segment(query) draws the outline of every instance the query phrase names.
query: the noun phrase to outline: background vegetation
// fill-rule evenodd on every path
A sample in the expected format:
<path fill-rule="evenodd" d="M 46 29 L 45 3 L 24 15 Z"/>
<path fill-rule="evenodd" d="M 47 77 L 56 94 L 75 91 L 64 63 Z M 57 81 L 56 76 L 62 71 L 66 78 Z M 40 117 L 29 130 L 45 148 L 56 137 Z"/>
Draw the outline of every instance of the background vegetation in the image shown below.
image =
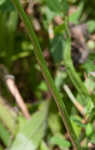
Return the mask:
<path fill-rule="evenodd" d="M 86 0 L 47 0 L 0 0 L 0 150 L 8 149 L 13 150 L 24 150 L 22 149 L 31 150 L 66 150 L 95 149 L 95 71 L 95 10 L 94 12 L 95 4 L 94 0 L 90 1 Z"/>

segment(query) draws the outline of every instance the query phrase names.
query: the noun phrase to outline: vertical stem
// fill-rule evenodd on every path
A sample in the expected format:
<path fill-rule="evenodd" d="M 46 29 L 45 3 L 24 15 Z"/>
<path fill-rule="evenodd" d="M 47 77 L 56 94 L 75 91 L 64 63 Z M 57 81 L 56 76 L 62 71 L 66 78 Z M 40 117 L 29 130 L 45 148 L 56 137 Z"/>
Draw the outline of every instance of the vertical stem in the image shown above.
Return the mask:
<path fill-rule="evenodd" d="M 27 33 L 28 33 L 34 47 L 34 53 L 41 68 L 42 72 L 42 73 L 44 77 L 47 82 L 49 89 L 51 92 L 52 96 L 53 96 L 56 103 L 61 114 L 62 120 L 63 120 L 68 133 L 71 139 L 72 143 L 74 147 L 74 149 L 79 150 L 81 149 L 77 140 L 77 138 L 70 121 L 69 116 L 66 109 L 65 105 L 57 89 L 56 88 L 53 80 L 50 73 L 49 72 L 45 61 L 40 47 L 38 40 L 35 33 L 33 29 L 33 27 L 27 16 L 24 11 L 19 1 L 20 0 L 12 0 L 12 1 L 16 7 L 17 11 L 18 11 L 25 25 L 26 30 L 27 28 Z"/>
<path fill-rule="evenodd" d="M 65 23 L 65 31 L 67 38 L 66 43 L 65 41 L 64 56 L 64 63 L 66 67 L 67 71 L 67 73 L 73 84 L 79 93 L 81 97 L 85 104 L 86 103 L 88 99 L 92 104 L 91 99 L 89 95 L 89 93 L 87 89 L 83 83 L 75 70 L 75 69 L 72 62 L 71 55 L 71 42 L 70 35 L 68 27 L 68 21 L 67 19 L 69 18 L 66 18 L 65 21 L 64 25 Z"/>

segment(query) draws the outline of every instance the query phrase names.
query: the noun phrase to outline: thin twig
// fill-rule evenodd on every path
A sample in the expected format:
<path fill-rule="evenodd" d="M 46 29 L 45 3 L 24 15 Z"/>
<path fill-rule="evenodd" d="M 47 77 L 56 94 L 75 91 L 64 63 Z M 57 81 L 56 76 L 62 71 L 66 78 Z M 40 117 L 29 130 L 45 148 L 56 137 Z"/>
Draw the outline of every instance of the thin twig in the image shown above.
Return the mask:
<path fill-rule="evenodd" d="M 30 117 L 30 115 L 27 108 L 21 95 L 15 83 L 14 76 L 9 74 L 6 67 L 4 65 L 0 65 L 0 79 L 4 81 L 8 88 L 10 92 L 14 97 L 18 105 L 23 113 L 23 114 L 28 120 Z"/>
<path fill-rule="evenodd" d="M 14 79 L 7 75 L 6 82 L 6 84 L 9 90 L 14 97 L 23 114 L 26 118 L 26 119 L 30 119 L 30 115 L 27 108 L 21 95 L 15 83 Z"/>
<path fill-rule="evenodd" d="M 83 106 L 76 100 L 69 87 L 65 84 L 64 87 L 64 89 L 70 99 L 77 109 L 81 114 L 81 115 L 85 116 L 85 112 Z"/>

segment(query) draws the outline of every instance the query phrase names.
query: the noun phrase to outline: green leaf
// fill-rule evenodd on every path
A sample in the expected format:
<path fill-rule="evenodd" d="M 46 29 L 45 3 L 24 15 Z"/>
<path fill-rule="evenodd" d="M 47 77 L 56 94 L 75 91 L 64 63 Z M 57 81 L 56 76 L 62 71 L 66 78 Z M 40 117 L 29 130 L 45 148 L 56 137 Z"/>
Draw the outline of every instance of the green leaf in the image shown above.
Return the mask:
<path fill-rule="evenodd" d="M 91 33 L 95 31 L 95 20 L 90 20 L 92 21 L 88 21 L 87 26 L 88 24 L 88 31 Z"/>
<path fill-rule="evenodd" d="M 10 131 L 12 135 L 15 135 L 16 130 L 15 130 L 17 127 L 16 120 L 17 122 L 17 117 L 15 112 L 11 109 L 10 110 L 10 106 L 9 108 L 4 102 L 4 100 L 1 96 L 0 98 L 0 121 L 1 119 L 3 123 L 6 128 L 10 130 L 8 131 Z"/>
<path fill-rule="evenodd" d="M 45 142 L 43 140 L 40 145 L 40 150 L 49 150 L 49 149 Z"/>
<path fill-rule="evenodd" d="M 14 11 L 14 10 L 10 12 L 10 13 L 1 11 L 1 8 L 0 11 L 0 55 L 1 59 L 3 56 L 4 61 L 7 65 L 8 66 L 11 62 L 11 56 L 14 54 L 15 50 L 14 52 L 15 40 L 15 33 L 18 21 L 16 20 L 18 20 L 18 16 L 16 11 Z M 7 63 L 6 61 L 7 59 Z"/>
<path fill-rule="evenodd" d="M 63 48 L 64 50 L 64 36 L 62 34 L 58 34 L 58 36 L 57 34 L 51 43 L 51 46 L 50 51 L 52 56 L 55 63 L 58 64 L 62 62 L 60 61 L 63 61 L 64 52 Z"/>
<path fill-rule="evenodd" d="M 95 71 L 95 61 L 94 63 L 95 59 L 95 53 L 91 53 L 93 54 L 90 54 L 87 60 L 82 66 L 85 70 L 88 74 L 89 73 Z"/>
<path fill-rule="evenodd" d="M 76 0 L 66 0 L 71 4 L 72 4 L 78 1 Z"/>
<path fill-rule="evenodd" d="M 9 18 L 7 22 L 7 26 L 9 31 L 11 32 L 15 32 L 16 30 L 16 29 L 18 22 L 18 16 L 16 11 L 11 11 L 10 16 L 9 14 Z"/>
<path fill-rule="evenodd" d="M 61 125 L 59 117 L 57 113 L 53 114 L 52 112 L 49 117 L 48 124 L 49 122 L 49 126 L 53 134 L 55 134 L 61 132 Z"/>
<path fill-rule="evenodd" d="M 1 5 L 7 0 L 0 0 L 0 5 Z"/>
<path fill-rule="evenodd" d="M 80 120 L 82 120 L 77 116 L 72 116 L 71 118 L 71 122 L 75 132 L 77 136 L 78 137 L 79 137 L 81 132 L 81 128 L 84 127 Z"/>
<path fill-rule="evenodd" d="M 11 135 L 8 130 L 8 129 L 4 127 L 3 123 L 0 121 L 0 137 L 2 141 L 5 145 L 6 146 L 8 146 L 11 140 Z"/>
<path fill-rule="evenodd" d="M 64 24 L 65 23 L 61 24 L 55 27 L 54 31 L 55 35 L 58 34 L 60 34 L 64 32 Z"/>
<path fill-rule="evenodd" d="M 47 4 L 49 8 L 56 12 L 59 12 L 61 8 L 60 7 L 60 2 L 59 4 L 58 0 L 54 0 L 52 1 L 50 0 L 46 0 Z"/>
<path fill-rule="evenodd" d="M 75 11 L 77 12 L 72 13 L 69 17 L 69 21 L 73 23 L 78 24 L 79 22 L 80 17 L 84 6 L 84 2 L 82 0 L 79 5 L 77 10 Z"/>
<path fill-rule="evenodd" d="M 91 143 L 95 144 L 95 134 L 93 134 L 90 140 Z"/>
<path fill-rule="evenodd" d="M 60 90 L 60 89 L 63 84 L 63 81 L 64 83 L 67 76 L 66 72 L 60 71 L 58 71 L 55 79 L 55 83 L 56 87 Z"/>
<path fill-rule="evenodd" d="M 45 130 L 47 126 L 46 120 L 48 111 L 48 102 L 45 102 L 41 107 L 39 112 L 37 112 L 34 114 L 33 114 L 31 119 L 26 122 L 22 128 L 20 128 L 20 130 L 16 137 L 15 141 L 14 141 L 12 146 L 10 150 L 24 150 L 22 149 L 31 150 L 35 150 L 39 145 L 41 141 L 45 134 Z"/>
<path fill-rule="evenodd" d="M 70 142 L 66 140 L 62 137 L 58 136 L 54 136 L 50 139 L 50 143 L 53 145 L 56 145 L 63 148 L 69 148 L 71 146 Z"/>
<path fill-rule="evenodd" d="M 56 133 L 61 133 L 62 127 L 62 125 L 59 114 L 58 115 L 58 111 L 56 105 L 53 101 L 51 101 L 49 111 L 48 121 L 48 125 L 53 135 L 58 134 Z"/>
<path fill-rule="evenodd" d="M 93 129 L 93 125 L 90 123 L 88 123 L 85 128 L 86 130 L 86 136 L 90 136 L 94 131 Z"/>
<path fill-rule="evenodd" d="M 40 91 L 46 91 L 44 92 L 48 91 L 47 85 L 46 85 L 45 81 L 43 81 L 39 84 L 38 89 L 42 90 Z"/>
<path fill-rule="evenodd" d="M 68 11 L 68 5 L 66 0 L 52 0 L 54 1 L 50 0 L 46 0 L 48 7 L 53 11 L 57 13 L 62 13 L 62 11 L 65 15 Z"/>

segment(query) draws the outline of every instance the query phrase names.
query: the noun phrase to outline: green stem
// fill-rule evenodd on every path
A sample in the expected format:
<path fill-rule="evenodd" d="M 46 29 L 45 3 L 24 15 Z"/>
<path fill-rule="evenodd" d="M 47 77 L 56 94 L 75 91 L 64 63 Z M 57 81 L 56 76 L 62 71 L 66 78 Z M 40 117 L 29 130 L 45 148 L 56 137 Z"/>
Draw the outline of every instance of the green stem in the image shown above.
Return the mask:
<path fill-rule="evenodd" d="M 57 89 L 56 88 L 53 80 L 50 73 L 49 72 L 45 61 L 40 47 L 38 40 L 35 33 L 33 29 L 33 27 L 27 16 L 24 11 L 24 10 L 21 5 L 19 1 L 20 0 L 12 0 L 12 1 L 16 7 L 16 8 L 20 15 L 24 23 L 31 40 L 32 40 L 32 41 L 34 48 L 34 53 L 41 68 L 42 72 L 42 73 L 44 77 L 47 82 L 47 83 L 52 95 L 53 96 L 56 103 L 58 107 L 61 114 L 61 116 L 63 120 L 68 133 L 69 133 L 71 140 L 73 145 L 76 150 L 80 150 L 81 149 L 77 140 L 77 138 L 70 121 L 69 116 L 66 109 L 65 105 Z"/>
<path fill-rule="evenodd" d="M 69 77 L 79 93 L 81 97 L 85 104 L 86 103 L 88 102 L 85 100 L 91 100 L 89 94 L 88 90 L 87 89 L 83 83 L 75 70 L 75 69 L 72 62 L 71 55 L 71 43 L 70 36 L 68 28 L 67 18 L 65 21 L 65 32 L 67 36 L 67 39 L 65 44 L 64 53 L 64 61 L 67 71 Z"/>

